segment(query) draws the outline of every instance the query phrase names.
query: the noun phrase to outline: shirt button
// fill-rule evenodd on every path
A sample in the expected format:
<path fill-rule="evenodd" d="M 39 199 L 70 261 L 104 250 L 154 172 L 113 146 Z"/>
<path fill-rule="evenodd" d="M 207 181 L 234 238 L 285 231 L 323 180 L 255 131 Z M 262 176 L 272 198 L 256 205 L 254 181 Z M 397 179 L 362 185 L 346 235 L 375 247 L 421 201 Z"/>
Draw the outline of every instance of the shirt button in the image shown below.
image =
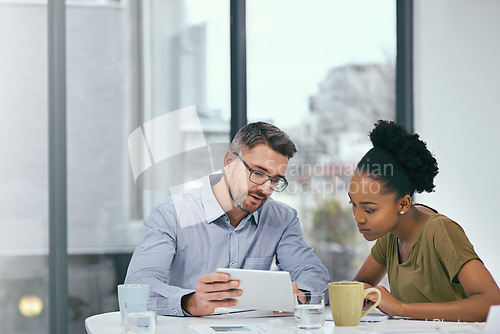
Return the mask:
<path fill-rule="evenodd" d="M 177 314 L 177 310 L 175 308 L 173 311 L 174 314 Z"/>
<path fill-rule="evenodd" d="M 232 236 L 236 236 L 234 235 L 236 234 L 234 230 L 231 234 Z"/>
<path fill-rule="evenodd" d="M 232 260 L 230 263 L 231 266 L 234 266 L 235 264 L 234 260 L 233 262 Z"/>

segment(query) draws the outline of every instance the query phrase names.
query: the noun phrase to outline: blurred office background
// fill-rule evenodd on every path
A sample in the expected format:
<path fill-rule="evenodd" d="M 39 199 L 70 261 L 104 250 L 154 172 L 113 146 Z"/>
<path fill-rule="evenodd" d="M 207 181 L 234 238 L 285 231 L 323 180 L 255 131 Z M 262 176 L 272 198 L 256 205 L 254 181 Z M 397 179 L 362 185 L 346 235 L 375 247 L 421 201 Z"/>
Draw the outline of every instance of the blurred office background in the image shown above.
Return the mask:
<path fill-rule="evenodd" d="M 116 285 L 122 283 L 132 253 L 141 234 L 142 222 L 156 203 L 171 193 L 171 184 L 153 175 L 148 182 L 133 179 L 127 138 L 136 128 L 178 109 L 195 104 L 209 154 L 211 171 L 219 169 L 231 132 L 230 0 L 66 0 L 67 212 L 68 334 L 85 333 L 84 318 L 95 314 L 117 310 Z M 305 236 L 329 270 L 332 280 L 351 280 L 372 246 L 358 234 L 345 193 L 354 165 L 370 146 L 367 134 L 377 119 L 396 119 L 396 86 L 397 0 L 317 0 L 313 1 L 247 0 L 246 9 L 247 121 L 270 121 L 289 133 L 298 145 L 299 154 L 291 160 L 288 171 L 289 189 L 273 197 L 298 209 Z M 493 0 L 417 0 L 413 2 L 413 114 L 411 123 L 435 154 L 440 166 L 435 193 L 415 197 L 461 223 L 479 254 L 496 279 L 500 281 L 500 269 L 495 245 L 500 226 L 495 213 L 496 191 L 500 185 L 496 173 L 500 94 L 498 60 L 500 56 L 500 2 Z M 0 241 L 0 334 L 49 333 L 49 246 L 48 5 L 44 0 L 0 0 Z M 184 171 L 177 184 L 195 180 L 198 168 L 207 169 L 207 162 L 192 154 L 180 154 L 173 163 Z M 181 150 L 192 145 L 197 129 L 182 120 L 163 129 L 180 133 L 177 143 Z"/>

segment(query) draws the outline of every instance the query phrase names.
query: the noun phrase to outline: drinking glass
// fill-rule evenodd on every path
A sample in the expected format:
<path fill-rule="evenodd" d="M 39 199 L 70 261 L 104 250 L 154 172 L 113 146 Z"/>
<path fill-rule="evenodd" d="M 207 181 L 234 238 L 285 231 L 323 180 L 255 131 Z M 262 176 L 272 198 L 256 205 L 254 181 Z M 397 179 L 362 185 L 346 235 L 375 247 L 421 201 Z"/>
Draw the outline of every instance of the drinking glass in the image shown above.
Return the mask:
<path fill-rule="evenodd" d="M 156 331 L 156 300 L 149 300 L 145 302 L 135 301 L 125 302 L 125 334 L 154 334 Z"/>
<path fill-rule="evenodd" d="M 297 329 L 319 329 L 323 327 L 325 319 L 325 313 L 324 315 L 325 305 L 325 299 L 324 294 L 306 294 L 307 299 L 304 303 L 304 294 L 295 294 L 294 297 L 295 306 L 294 311 L 294 318 Z"/>
<path fill-rule="evenodd" d="M 149 300 L 150 296 L 150 286 L 147 284 L 121 284 L 117 286 L 118 293 L 118 297 L 119 307 L 121 315 L 121 319 L 124 324 L 125 320 L 124 318 L 125 314 L 125 310 L 124 306 L 125 302 L 130 301 L 128 302 L 135 301 L 144 302 Z"/>

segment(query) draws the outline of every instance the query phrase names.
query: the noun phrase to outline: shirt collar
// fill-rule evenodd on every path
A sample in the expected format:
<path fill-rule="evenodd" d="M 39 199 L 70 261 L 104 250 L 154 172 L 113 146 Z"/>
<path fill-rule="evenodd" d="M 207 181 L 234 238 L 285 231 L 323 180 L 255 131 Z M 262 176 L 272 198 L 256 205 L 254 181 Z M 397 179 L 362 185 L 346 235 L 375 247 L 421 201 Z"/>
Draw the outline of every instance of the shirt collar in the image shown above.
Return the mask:
<path fill-rule="evenodd" d="M 207 223 L 210 223 L 216 220 L 225 214 L 224 210 L 222 209 L 215 196 L 211 187 L 212 183 L 211 180 L 215 183 L 219 181 L 223 174 L 213 174 L 208 176 L 203 179 L 200 191 L 201 191 L 201 197 L 207 220 Z M 256 211 L 248 215 L 242 219 L 242 221 L 249 220 L 253 217 L 253 221 L 258 225 L 259 225 L 261 207 Z M 266 205 L 267 201 L 263 204 Z"/>
<path fill-rule="evenodd" d="M 211 177 L 216 178 L 220 175 L 214 174 L 216 175 L 210 175 L 204 178 L 202 184 L 200 191 L 201 191 L 201 197 L 207 220 L 208 223 L 213 222 L 221 216 L 225 214 L 225 213 L 219 204 L 212 190 L 211 185 Z"/>

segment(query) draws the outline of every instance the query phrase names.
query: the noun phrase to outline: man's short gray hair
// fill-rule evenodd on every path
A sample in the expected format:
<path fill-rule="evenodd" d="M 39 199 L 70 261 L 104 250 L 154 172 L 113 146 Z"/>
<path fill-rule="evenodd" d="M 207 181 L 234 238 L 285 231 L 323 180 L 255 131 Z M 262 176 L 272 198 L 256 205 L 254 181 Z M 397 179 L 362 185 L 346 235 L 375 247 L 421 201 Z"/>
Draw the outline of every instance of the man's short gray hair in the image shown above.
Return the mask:
<path fill-rule="evenodd" d="M 266 144 L 275 151 L 283 155 L 288 157 L 288 159 L 292 158 L 297 151 L 296 146 L 287 134 L 274 125 L 264 122 L 256 122 L 248 124 L 240 129 L 235 136 L 231 143 L 230 148 L 231 151 L 240 152 L 246 149 L 251 149 L 258 144 Z"/>

